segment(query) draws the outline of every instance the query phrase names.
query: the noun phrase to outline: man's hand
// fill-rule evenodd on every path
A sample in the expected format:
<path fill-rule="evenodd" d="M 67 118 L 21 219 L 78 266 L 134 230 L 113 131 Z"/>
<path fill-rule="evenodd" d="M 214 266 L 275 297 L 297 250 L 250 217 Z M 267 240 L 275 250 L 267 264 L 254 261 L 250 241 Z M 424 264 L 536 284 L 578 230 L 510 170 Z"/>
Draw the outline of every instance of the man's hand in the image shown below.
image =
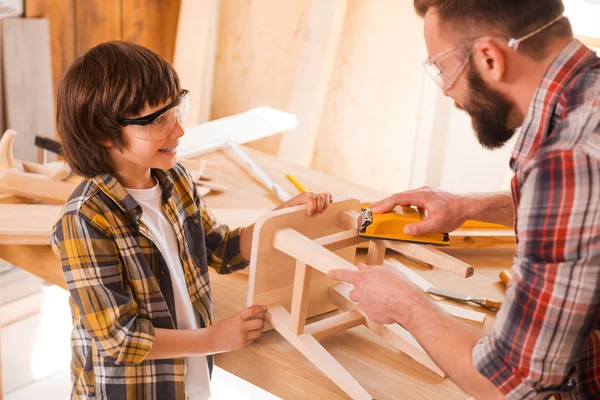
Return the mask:
<path fill-rule="evenodd" d="M 422 291 L 410 282 L 405 275 L 392 266 L 370 266 L 363 264 L 358 264 L 359 271 L 341 270 L 334 270 L 329 272 L 330 278 L 352 284 L 354 288 L 350 294 L 350 300 L 358 302 L 361 308 L 372 322 L 384 324 L 398 323 L 404 325 L 411 317 L 411 311 L 429 301 Z"/>
<path fill-rule="evenodd" d="M 397 206 L 415 206 L 423 208 L 427 211 L 427 217 L 424 221 L 407 225 L 404 230 L 404 234 L 415 236 L 426 234 L 432 232 L 444 232 L 449 233 L 459 228 L 467 219 L 464 197 L 456 195 L 436 189 L 427 187 L 395 194 L 378 202 L 371 204 L 371 208 L 374 213 L 385 213 L 391 211 Z"/>
<path fill-rule="evenodd" d="M 213 353 L 218 353 L 236 350 L 246 347 L 261 336 L 264 324 L 263 320 L 266 307 L 264 306 L 255 305 L 246 309 L 239 313 L 220 321 L 214 325 L 210 327 L 212 341 L 214 344 L 214 349 Z"/>

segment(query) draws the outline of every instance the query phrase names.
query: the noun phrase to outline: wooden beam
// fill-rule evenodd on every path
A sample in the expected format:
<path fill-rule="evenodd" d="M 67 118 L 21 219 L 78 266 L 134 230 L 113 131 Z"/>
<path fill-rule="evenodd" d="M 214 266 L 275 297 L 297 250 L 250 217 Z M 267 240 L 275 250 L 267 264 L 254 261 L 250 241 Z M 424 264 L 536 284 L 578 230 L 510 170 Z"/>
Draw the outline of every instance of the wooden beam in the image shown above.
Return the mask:
<path fill-rule="evenodd" d="M 468 264 L 449 255 L 439 250 L 433 246 L 421 245 L 410 243 L 385 240 L 384 243 L 387 248 L 398 252 L 409 257 L 426 263 L 438 269 L 444 270 L 465 278 L 472 276 L 474 272 L 474 268 Z"/>
<path fill-rule="evenodd" d="M 183 87 L 190 91 L 190 106 L 186 122 L 187 127 L 210 121 L 212 101 L 214 68 L 217 48 L 221 4 L 220 0 L 181 0 L 174 56 L 174 66 L 177 71 Z"/>
<path fill-rule="evenodd" d="M 386 249 L 385 245 L 380 241 L 375 241 L 371 240 L 369 244 L 367 257 L 366 262 L 369 265 L 382 265 L 384 261 L 385 257 Z"/>
<path fill-rule="evenodd" d="M 365 321 L 365 317 L 357 311 L 351 311 L 349 312 L 344 312 L 310 324 L 305 326 L 304 332 L 311 335 L 318 340 L 323 337 L 333 334 L 345 331 L 360 325 L 363 325 Z"/>
<path fill-rule="evenodd" d="M 418 362 L 442 377 L 446 376 L 445 372 L 441 370 L 416 340 L 408 331 L 397 324 L 383 325 L 370 321 L 364 312 L 360 309 L 358 305 L 350 300 L 349 295 L 351 289 L 347 286 L 343 284 L 337 284 L 330 288 L 329 296 L 331 301 L 343 311 L 357 311 L 365 317 L 365 325 L 372 331 Z"/>
<path fill-rule="evenodd" d="M 56 181 L 44 175 L 20 172 L 13 169 L 0 172 L 0 192 L 42 201 L 54 204 L 65 204 L 78 184 L 71 183 L 67 181 Z"/>
<path fill-rule="evenodd" d="M 309 265 L 313 268 L 326 274 L 331 270 L 338 269 L 357 270 L 354 265 L 328 250 L 317 243 L 291 228 L 282 228 L 277 231 L 273 238 L 273 247 L 278 250 L 292 257 Z"/>
<path fill-rule="evenodd" d="M 347 5 L 347 0 L 329 0 L 327 1 L 313 1 L 311 6 L 308 23 L 308 32 L 305 38 L 301 57 L 291 98 L 289 111 L 298 116 L 300 122 L 297 128 L 284 134 L 282 138 L 278 154 L 280 159 L 298 164 L 307 167 L 311 164 L 326 97 L 328 92 L 331 75 L 334 67 L 338 48 L 343 29 Z"/>
<path fill-rule="evenodd" d="M 177 32 L 180 7 L 180 0 L 138 0 L 134 1 L 128 0 L 121 0 L 122 6 L 122 36 L 123 40 L 132 42 L 146 47 L 156 52 L 163 57 L 172 64 Z M 200 24 L 200 20 L 196 21 Z"/>
<path fill-rule="evenodd" d="M 52 0 L 51 2 L 47 0 L 27 0 L 25 3 L 25 16 L 28 18 L 47 18 L 49 22 L 52 57 L 53 94 L 53 98 L 56 98 L 58 87 L 62 78 L 68 67 L 76 57 L 76 39 L 75 22 L 76 18 L 75 5 L 75 0 Z"/>
<path fill-rule="evenodd" d="M 328 351 L 321 346 L 315 338 L 308 334 L 296 335 L 289 329 L 290 323 L 290 314 L 279 304 L 275 304 L 267 307 L 265 318 L 287 341 L 299 351 L 321 371 L 353 399 L 372 399 L 372 396 L 367 393 L 362 387 L 335 359 Z"/>
<path fill-rule="evenodd" d="M 291 322 L 290 329 L 294 334 L 299 335 L 303 333 L 307 315 L 309 296 L 311 273 L 311 268 L 301 261 L 297 261 L 293 289 L 291 311 Z"/>
<path fill-rule="evenodd" d="M 37 153 L 34 143 L 35 135 L 51 137 L 55 136 L 54 101 L 52 79 L 49 25 L 47 19 L 33 19 L 9 18 L 2 21 L 3 41 L 4 77 L 6 98 L 6 127 L 16 130 L 19 134 L 14 143 L 14 151 L 15 157 L 22 160 L 37 161 Z"/>
<path fill-rule="evenodd" d="M 75 8 L 76 14 L 76 52 L 77 56 L 81 56 L 93 47 L 103 42 L 114 40 L 121 40 L 123 36 L 122 27 L 122 0 L 86 0 L 85 6 L 78 6 Z"/>

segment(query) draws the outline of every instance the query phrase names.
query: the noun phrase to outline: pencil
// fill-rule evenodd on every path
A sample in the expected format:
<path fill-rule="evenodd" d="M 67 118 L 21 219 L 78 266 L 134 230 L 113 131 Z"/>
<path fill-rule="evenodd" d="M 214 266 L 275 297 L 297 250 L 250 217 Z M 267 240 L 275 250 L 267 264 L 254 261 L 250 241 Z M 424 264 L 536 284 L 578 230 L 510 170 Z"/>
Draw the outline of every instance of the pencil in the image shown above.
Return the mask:
<path fill-rule="evenodd" d="M 293 183 L 296 188 L 301 192 L 308 192 L 304 186 L 293 176 L 291 174 L 287 174 L 286 176 L 289 181 Z"/>

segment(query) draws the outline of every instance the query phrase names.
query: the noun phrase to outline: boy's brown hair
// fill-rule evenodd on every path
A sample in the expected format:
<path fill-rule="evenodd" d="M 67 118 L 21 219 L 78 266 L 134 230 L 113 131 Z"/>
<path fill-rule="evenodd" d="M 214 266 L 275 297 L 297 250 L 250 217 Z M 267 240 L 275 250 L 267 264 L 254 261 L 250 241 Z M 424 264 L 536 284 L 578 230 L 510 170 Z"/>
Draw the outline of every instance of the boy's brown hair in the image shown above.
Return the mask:
<path fill-rule="evenodd" d="M 429 10 L 434 9 L 439 15 L 441 23 L 445 25 L 448 32 L 456 32 L 464 39 L 469 39 L 482 34 L 478 31 L 496 32 L 508 38 L 519 38 L 536 30 L 555 19 L 564 13 L 565 8 L 562 0 L 462 0 L 414 0 L 414 6 L 417 13 L 423 18 Z M 555 37 L 568 37 L 573 35 L 569 19 L 565 18 L 549 28 L 526 40 L 519 47 L 527 54 L 535 58 L 543 57 L 548 43 Z"/>
<path fill-rule="evenodd" d="M 126 148 L 127 144 L 118 121 L 122 118 L 137 118 L 146 106 L 155 107 L 173 99 L 181 93 L 180 83 L 176 71 L 164 58 L 143 46 L 121 41 L 110 41 L 96 46 L 74 61 L 64 76 L 59 87 L 57 101 L 57 127 L 62 143 L 65 159 L 74 172 L 87 178 L 112 171 L 108 155 L 108 146 L 113 146 L 119 150 Z"/>

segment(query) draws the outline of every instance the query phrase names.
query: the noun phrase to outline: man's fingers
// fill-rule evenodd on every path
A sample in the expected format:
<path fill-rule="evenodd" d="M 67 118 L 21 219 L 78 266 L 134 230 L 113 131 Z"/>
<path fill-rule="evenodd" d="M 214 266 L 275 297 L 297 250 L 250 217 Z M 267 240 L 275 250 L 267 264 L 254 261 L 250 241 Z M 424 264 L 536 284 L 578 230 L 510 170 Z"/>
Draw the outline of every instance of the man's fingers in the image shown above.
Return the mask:
<path fill-rule="evenodd" d="M 406 225 L 404 229 L 404 233 L 408 235 L 415 236 L 423 235 L 428 233 L 435 232 L 439 232 L 439 225 L 435 219 L 427 219 L 425 221 Z"/>
<path fill-rule="evenodd" d="M 357 303 L 359 302 L 359 298 L 358 291 L 355 289 L 354 289 L 350 292 L 349 296 L 350 300 L 354 301 L 353 302 Z"/>
<path fill-rule="evenodd" d="M 346 270 L 331 270 L 333 271 L 329 271 L 328 275 L 331 279 L 346 282 L 354 285 L 356 282 L 358 278 L 358 272 L 354 271 Z"/>
<path fill-rule="evenodd" d="M 398 205 L 403 206 L 416 206 L 425 208 L 425 201 L 426 193 L 422 191 L 416 190 L 418 191 L 409 191 L 395 194 L 385 199 L 380 202 L 376 203 L 372 206 L 372 211 L 376 213 L 385 213 L 390 211 L 394 209 L 394 207 Z"/>
<path fill-rule="evenodd" d="M 368 265 L 363 263 L 359 263 L 358 265 L 358 269 L 361 271 L 366 271 L 374 268 L 378 266 L 374 265 Z"/>
<path fill-rule="evenodd" d="M 262 334 L 262 329 L 257 330 L 249 331 L 246 337 L 247 339 L 252 341 L 258 339 Z"/>

